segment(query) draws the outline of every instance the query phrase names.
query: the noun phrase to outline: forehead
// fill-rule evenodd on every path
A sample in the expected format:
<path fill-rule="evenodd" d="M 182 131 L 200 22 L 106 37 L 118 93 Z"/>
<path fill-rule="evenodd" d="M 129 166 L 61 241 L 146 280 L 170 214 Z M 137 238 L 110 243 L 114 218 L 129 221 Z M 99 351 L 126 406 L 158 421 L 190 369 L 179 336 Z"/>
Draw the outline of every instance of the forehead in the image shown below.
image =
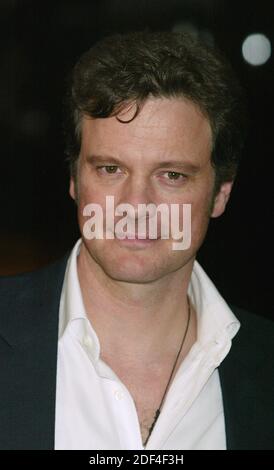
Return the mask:
<path fill-rule="evenodd" d="M 169 157 L 186 157 L 199 160 L 209 158 L 212 146 L 212 134 L 209 121 L 196 105 L 188 100 L 179 98 L 148 99 L 136 117 L 130 122 L 120 122 L 116 117 L 94 119 L 87 117 L 83 117 L 82 131 L 81 153 L 86 154 L 98 153 L 115 157 L 150 161 L 155 160 L 160 161 Z M 124 111 L 117 117 L 124 121 L 128 121 L 134 116 L 135 107 Z"/>

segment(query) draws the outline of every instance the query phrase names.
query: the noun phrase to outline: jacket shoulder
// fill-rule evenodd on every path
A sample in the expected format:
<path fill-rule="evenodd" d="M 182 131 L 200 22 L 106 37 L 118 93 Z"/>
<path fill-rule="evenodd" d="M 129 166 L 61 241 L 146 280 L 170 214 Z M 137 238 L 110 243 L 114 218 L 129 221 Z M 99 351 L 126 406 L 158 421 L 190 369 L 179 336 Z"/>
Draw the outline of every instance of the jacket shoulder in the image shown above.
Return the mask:
<path fill-rule="evenodd" d="M 4 276 L 0 276 L 0 302 L 2 303 L 5 299 L 10 298 L 16 302 L 18 299 L 17 295 L 22 296 L 28 291 L 32 291 L 36 286 L 36 288 L 40 285 L 42 287 L 47 279 L 49 279 L 52 275 L 55 279 L 60 274 L 65 272 L 66 264 L 69 256 L 68 252 L 64 257 L 48 265 L 38 269 L 34 271 L 26 272 L 14 275 Z"/>
<path fill-rule="evenodd" d="M 240 343 L 244 343 L 253 347 L 254 352 L 258 350 L 264 352 L 272 350 L 272 354 L 273 356 L 274 333 L 274 321 L 258 315 L 241 308 L 234 306 L 230 306 L 235 315 L 239 320 L 241 324 L 241 328 L 233 341 L 233 344 L 239 342 Z"/>

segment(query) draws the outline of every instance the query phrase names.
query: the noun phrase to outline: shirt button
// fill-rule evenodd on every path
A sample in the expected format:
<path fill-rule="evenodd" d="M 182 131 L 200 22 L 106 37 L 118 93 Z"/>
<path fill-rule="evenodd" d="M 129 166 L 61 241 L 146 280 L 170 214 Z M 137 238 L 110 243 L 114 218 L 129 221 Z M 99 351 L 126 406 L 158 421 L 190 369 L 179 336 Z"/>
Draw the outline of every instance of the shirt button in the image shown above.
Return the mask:
<path fill-rule="evenodd" d="M 91 340 L 90 336 L 84 336 L 82 343 L 84 347 L 91 348 L 93 344 L 92 339 Z"/>
<path fill-rule="evenodd" d="M 116 399 L 119 400 L 123 399 L 124 395 L 122 391 L 118 390 L 117 389 L 114 393 Z"/>

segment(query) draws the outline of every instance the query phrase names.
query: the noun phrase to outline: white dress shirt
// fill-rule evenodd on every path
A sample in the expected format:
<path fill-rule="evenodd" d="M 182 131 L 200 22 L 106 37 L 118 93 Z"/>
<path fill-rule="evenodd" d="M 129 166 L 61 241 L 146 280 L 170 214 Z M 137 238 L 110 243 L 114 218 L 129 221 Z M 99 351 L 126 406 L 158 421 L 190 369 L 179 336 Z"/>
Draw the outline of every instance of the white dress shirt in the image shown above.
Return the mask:
<path fill-rule="evenodd" d="M 142 438 L 135 404 L 131 394 L 115 373 L 100 357 L 100 343 L 97 335 L 86 315 L 77 273 L 77 257 L 79 253 L 81 240 L 74 247 L 68 262 L 61 295 L 58 350 L 55 437 L 55 449 L 94 450 L 143 450 Z M 180 366 L 169 389 L 160 415 L 145 448 L 156 450 L 226 450 L 226 440 L 222 396 L 217 367 L 229 352 L 232 340 L 241 325 L 199 264 L 195 261 L 188 292 L 197 313 L 197 340 Z"/>

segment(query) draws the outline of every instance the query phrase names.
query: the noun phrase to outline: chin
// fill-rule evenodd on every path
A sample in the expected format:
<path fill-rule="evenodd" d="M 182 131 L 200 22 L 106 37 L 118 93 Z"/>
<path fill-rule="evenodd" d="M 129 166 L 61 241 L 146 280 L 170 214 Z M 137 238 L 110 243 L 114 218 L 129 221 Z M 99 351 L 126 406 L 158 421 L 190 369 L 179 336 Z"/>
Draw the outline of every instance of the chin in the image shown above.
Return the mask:
<path fill-rule="evenodd" d="M 182 263 L 171 262 L 171 259 L 147 259 L 140 256 L 136 257 L 117 257 L 114 259 L 104 257 L 96 260 L 108 277 L 116 281 L 125 282 L 135 284 L 146 284 L 154 282 L 182 268 Z"/>
<path fill-rule="evenodd" d="M 108 277 L 114 280 L 124 282 L 142 284 L 152 282 L 162 277 L 163 273 L 161 269 L 155 269 L 155 265 L 152 263 L 143 263 L 138 260 L 120 260 L 118 259 L 111 263 L 110 260 L 99 260 L 99 264 Z"/>

